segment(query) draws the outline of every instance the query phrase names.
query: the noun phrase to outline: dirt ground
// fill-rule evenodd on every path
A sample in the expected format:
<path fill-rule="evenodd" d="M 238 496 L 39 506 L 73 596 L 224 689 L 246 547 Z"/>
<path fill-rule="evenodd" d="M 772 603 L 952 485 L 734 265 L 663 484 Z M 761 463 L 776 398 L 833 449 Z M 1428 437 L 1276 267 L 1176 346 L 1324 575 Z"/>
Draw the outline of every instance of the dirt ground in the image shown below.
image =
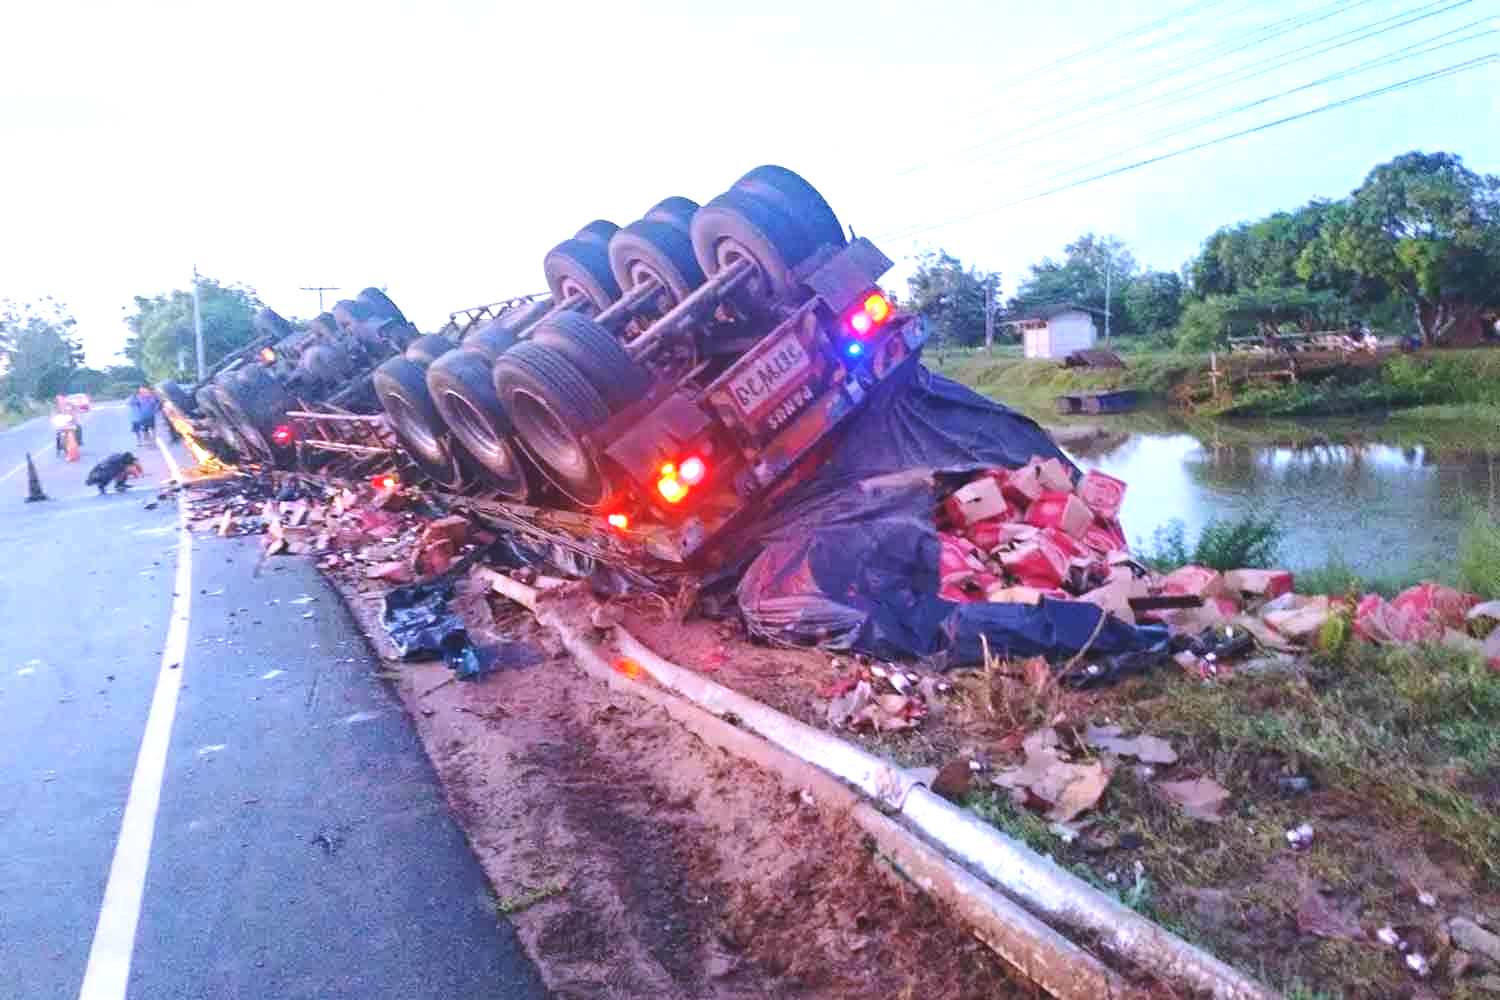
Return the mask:
<path fill-rule="evenodd" d="M 1016 982 L 992 954 L 870 852 L 848 818 L 830 813 L 797 788 L 705 745 L 658 708 L 608 688 L 581 671 L 524 611 L 466 589 L 457 601 L 467 622 L 492 622 L 474 631 L 479 644 L 499 644 L 502 668 L 477 682 L 457 683 L 443 664 L 387 663 L 387 673 L 415 720 L 456 812 L 495 888 L 497 909 L 507 914 L 559 998 L 893 997 L 988 998 L 1036 995 L 1030 986 Z M 378 592 L 360 595 L 346 581 L 341 588 L 379 650 Z"/>
<path fill-rule="evenodd" d="M 1341 666 L 1306 662 L 1205 682 L 1168 667 L 1099 691 L 1030 690 L 1020 665 L 1004 664 L 990 676 L 967 670 L 944 678 L 952 686 L 914 730 L 893 733 L 841 732 L 843 736 L 910 768 L 940 768 L 955 760 L 983 759 L 993 767 L 1020 761 L 1020 738 L 1052 720 L 1074 727 L 1109 722 L 1167 738 L 1179 757 L 1170 767 L 1117 760 L 1109 786 L 1072 841 L 981 779 L 958 798 L 996 826 L 1219 957 L 1299 1000 L 1500 996 L 1500 964 L 1457 947 L 1449 922 L 1465 919 L 1500 933 L 1500 887 L 1494 875 L 1500 778 L 1492 703 L 1468 695 L 1456 665 L 1434 651 L 1430 660 L 1392 669 L 1370 655 Z M 828 728 L 829 694 L 862 661 L 839 653 L 753 644 L 735 623 L 696 620 L 678 624 L 662 610 L 641 603 L 623 621 L 640 640 L 667 657 L 813 725 Z M 1221 823 L 1194 820 L 1155 793 L 1154 781 L 1215 778 L 1231 793 Z M 1285 836 L 1305 823 L 1316 831 L 1310 845 L 1296 849 Z M 1391 670 L 1391 691 L 1380 688 L 1370 673 Z M 1407 967 L 1408 954 L 1426 960 L 1424 976 Z M 1382 928 L 1400 935 L 1400 949 L 1380 941 Z"/>

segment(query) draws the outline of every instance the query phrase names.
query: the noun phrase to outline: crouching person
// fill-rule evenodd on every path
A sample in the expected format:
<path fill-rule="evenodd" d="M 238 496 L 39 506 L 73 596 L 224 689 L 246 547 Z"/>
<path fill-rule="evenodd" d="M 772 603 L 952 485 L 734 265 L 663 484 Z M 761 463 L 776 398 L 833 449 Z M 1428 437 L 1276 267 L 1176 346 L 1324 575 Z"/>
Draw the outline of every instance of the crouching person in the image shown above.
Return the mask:
<path fill-rule="evenodd" d="M 117 492 L 124 492 L 129 486 L 128 479 L 143 477 L 144 472 L 133 453 L 126 452 L 112 454 L 94 466 L 86 480 L 86 484 L 96 486 L 100 495 L 105 494 L 108 486 L 113 484 Z"/>

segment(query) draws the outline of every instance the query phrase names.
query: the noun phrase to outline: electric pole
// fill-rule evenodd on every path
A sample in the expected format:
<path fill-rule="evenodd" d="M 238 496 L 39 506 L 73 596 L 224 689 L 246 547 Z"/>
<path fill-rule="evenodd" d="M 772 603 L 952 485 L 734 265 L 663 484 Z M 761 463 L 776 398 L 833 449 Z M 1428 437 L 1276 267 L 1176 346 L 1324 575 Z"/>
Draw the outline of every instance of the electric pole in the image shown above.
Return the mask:
<path fill-rule="evenodd" d="M 205 350 L 203 337 L 199 283 L 199 275 L 194 264 L 192 292 L 194 329 L 196 351 L 197 373 L 197 381 L 202 382 L 206 371 Z"/>
<path fill-rule="evenodd" d="M 992 351 L 994 328 L 995 299 L 994 278 L 992 277 L 986 282 L 985 317 L 985 347 L 987 354 Z"/>
<path fill-rule="evenodd" d="M 319 313 L 321 314 L 324 310 L 324 303 L 323 292 L 342 290 L 336 286 L 302 286 L 301 290 L 313 292 L 317 292 L 319 300 Z"/>

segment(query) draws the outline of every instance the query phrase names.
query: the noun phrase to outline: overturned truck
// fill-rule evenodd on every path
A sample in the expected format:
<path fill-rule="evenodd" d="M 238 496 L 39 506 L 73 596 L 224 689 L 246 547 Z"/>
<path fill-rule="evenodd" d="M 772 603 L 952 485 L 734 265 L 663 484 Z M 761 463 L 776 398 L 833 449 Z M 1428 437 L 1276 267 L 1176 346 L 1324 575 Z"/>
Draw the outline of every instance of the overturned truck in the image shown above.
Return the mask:
<path fill-rule="evenodd" d="M 730 525 L 815 464 L 817 448 L 925 339 L 921 320 L 897 308 L 877 284 L 892 263 L 867 239 L 848 240 L 831 208 L 811 185 L 787 168 L 762 165 L 703 206 L 683 197 L 666 197 L 629 226 L 593 221 L 547 252 L 542 265 L 550 292 L 456 313 L 441 332 L 419 336 L 387 297 L 372 288 L 297 331 L 268 311 L 259 318 L 263 337 L 225 362 L 191 397 L 178 385 L 161 387 L 174 406 L 200 416 L 199 428 L 241 457 L 284 467 L 317 460 L 316 413 L 381 411 L 405 461 L 442 492 L 522 510 L 571 511 L 638 543 L 657 558 L 690 562 Z"/>

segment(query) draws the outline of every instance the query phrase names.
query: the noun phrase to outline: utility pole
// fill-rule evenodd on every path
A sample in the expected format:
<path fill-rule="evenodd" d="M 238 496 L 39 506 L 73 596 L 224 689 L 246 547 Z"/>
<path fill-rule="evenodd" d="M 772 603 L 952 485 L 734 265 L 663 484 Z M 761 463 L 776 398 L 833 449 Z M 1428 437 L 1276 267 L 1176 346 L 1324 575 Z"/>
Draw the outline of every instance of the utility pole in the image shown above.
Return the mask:
<path fill-rule="evenodd" d="M 986 284 L 985 315 L 985 347 L 987 354 L 992 351 L 994 327 L 994 308 L 995 300 L 994 280 L 992 276 Z"/>
<path fill-rule="evenodd" d="M 302 286 L 301 290 L 313 292 L 317 292 L 319 300 L 319 313 L 321 314 L 324 310 L 324 302 L 323 293 L 329 291 L 337 291 L 342 289 L 336 286 Z"/>
<path fill-rule="evenodd" d="M 1104 321 L 1106 346 L 1110 345 L 1110 320 L 1111 284 L 1111 258 L 1106 247 L 1105 254 L 1105 314 Z"/>
<path fill-rule="evenodd" d="M 194 265 L 192 292 L 194 329 L 196 349 L 197 375 L 197 380 L 202 383 L 206 370 L 205 351 L 202 327 L 200 295 L 199 288 L 199 275 Z"/>

